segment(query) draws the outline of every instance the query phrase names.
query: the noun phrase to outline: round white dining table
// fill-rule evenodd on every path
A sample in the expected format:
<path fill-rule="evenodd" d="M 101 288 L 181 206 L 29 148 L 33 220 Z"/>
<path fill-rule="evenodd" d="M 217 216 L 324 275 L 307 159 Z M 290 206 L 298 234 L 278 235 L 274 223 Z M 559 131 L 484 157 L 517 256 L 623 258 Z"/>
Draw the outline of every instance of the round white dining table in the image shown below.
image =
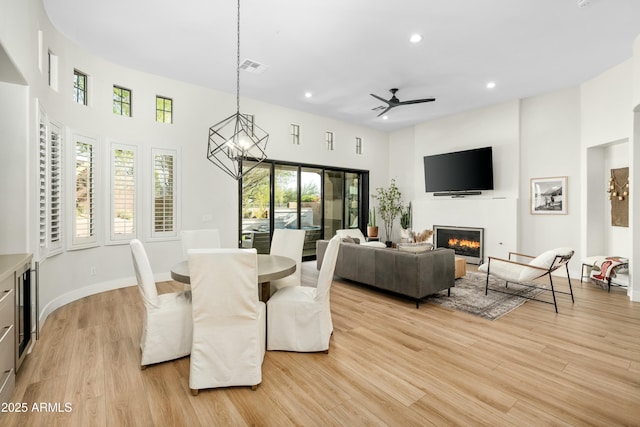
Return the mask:
<path fill-rule="evenodd" d="M 295 272 L 296 268 L 296 261 L 290 258 L 278 255 L 262 254 L 257 254 L 258 270 L 258 281 L 262 287 L 260 292 L 261 300 L 266 302 L 270 296 L 270 282 L 287 276 Z M 175 264 L 171 268 L 171 276 L 173 280 L 190 285 L 190 278 L 188 265 L 188 261 L 184 260 Z"/>

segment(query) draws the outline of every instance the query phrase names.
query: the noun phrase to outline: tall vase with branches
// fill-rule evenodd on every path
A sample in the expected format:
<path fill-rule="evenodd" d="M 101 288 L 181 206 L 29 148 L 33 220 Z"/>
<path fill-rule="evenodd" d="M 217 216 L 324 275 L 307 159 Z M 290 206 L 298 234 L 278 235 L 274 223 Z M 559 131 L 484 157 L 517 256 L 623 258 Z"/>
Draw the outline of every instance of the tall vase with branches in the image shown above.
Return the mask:
<path fill-rule="evenodd" d="M 400 215 L 403 209 L 401 193 L 395 183 L 395 179 L 392 179 L 388 188 L 380 187 L 376 189 L 376 193 L 373 197 L 378 200 L 378 212 L 384 223 L 384 225 L 387 242 L 390 242 L 392 237 L 393 227 L 395 219 Z"/>

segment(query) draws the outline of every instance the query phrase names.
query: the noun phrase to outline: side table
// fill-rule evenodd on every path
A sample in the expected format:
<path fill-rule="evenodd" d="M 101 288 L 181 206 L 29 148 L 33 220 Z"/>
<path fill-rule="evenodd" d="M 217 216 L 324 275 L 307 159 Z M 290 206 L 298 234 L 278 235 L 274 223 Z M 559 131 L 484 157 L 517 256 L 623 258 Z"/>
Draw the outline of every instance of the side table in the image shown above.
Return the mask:
<path fill-rule="evenodd" d="M 463 277 L 466 275 L 466 259 L 461 257 L 455 257 L 455 279 Z"/>

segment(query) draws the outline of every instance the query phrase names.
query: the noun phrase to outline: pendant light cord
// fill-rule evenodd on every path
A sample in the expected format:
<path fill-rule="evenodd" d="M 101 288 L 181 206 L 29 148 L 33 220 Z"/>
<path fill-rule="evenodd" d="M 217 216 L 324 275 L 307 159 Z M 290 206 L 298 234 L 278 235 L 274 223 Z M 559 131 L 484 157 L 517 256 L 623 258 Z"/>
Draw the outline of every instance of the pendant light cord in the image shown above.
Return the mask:
<path fill-rule="evenodd" d="M 240 105 L 239 101 L 240 93 L 240 0 L 238 0 L 237 5 L 237 79 L 236 84 L 237 82 L 236 89 L 237 109 L 237 113 L 239 116 L 239 109 L 240 111 L 239 105 Z"/>

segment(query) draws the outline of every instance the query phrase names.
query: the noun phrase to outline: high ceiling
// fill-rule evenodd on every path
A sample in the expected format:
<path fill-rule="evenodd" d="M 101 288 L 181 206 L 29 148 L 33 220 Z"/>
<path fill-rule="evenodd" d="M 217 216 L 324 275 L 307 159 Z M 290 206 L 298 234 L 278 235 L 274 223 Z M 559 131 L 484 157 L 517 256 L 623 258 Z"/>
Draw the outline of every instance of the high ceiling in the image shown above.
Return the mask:
<path fill-rule="evenodd" d="M 398 0 L 243 0 L 241 6 L 241 62 L 248 59 L 267 66 L 261 73 L 241 72 L 240 92 L 242 96 L 382 130 L 392 131 L 442 116 L 577 85 L 631 57 L 633 40 L 640 32 L 640 0 Z M 48 16 L 58 30 L 84 48 L 112 62 L 143 71 L 232 93 L 236 91 L 236 54 L 237 2 L 232 0 L 43 0 Z M 384 105 L 369 94 L 390 98 L 390 88 L 400 88 L 397 97 L 401 100 L 436 97 L 435 102 L 393 108 L 385 121 L 372 109 Z M 422 41 L 413 45 L 408 39 L 415 33 L 422 35 Z M 495 82 L 495 89 L 486 89 L 487 82 Z"/>

